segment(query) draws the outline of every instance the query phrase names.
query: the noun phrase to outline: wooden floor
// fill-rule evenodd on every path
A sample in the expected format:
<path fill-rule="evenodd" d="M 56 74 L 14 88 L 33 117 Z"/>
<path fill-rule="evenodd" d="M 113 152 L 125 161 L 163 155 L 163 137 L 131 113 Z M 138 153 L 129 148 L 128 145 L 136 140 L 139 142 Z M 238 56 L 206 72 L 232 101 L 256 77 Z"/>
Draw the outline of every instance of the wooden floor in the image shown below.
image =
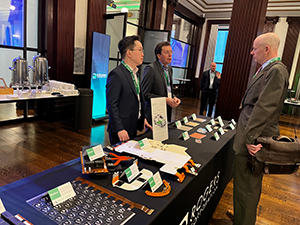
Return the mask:
<path fill-rule="evenodd" d="M 0 186 L 7 184 L 26 177 L 43 171 L 78 157 L 81 146 L 85 146 L 101 144 L 105 146 L 109 144 L 108 137 L 106 130 L 107 124 L 107 120 L 96 124 L 90 129 L 81 129 L 77 132 L 71 132 L 72 121 L 65 121 L 50 123 L 43 121 L 32 122 L 21 123 L 0 126 Z M 264 176 L 262 193 L 258 211 L 257 225 L 283 225 L 300 224 L 300 181 L 299 174 L 290 175 Z M 228 209 L 233 209 L 233 182 L 231 181 L 227 186 L 209 225 L 221 224 L 232 224 L 225 214 Z M 177 109 L 173 111 L 172 119 L 175 120 L 194 113 L 199 114 L 200 99 L 182 98 L 182 103 Z M 295 130 L 299 130 L 300 126 L 300 118 L 293 116 L 281 116 L 280 121 L 280 130 L 282 135 L 293 136 Z M 0 121 L 19 117 L 22 114 L 16 108 L 15 104 L 0 104 Z M 28 114 L 34 114 L 33 110 Z"/>

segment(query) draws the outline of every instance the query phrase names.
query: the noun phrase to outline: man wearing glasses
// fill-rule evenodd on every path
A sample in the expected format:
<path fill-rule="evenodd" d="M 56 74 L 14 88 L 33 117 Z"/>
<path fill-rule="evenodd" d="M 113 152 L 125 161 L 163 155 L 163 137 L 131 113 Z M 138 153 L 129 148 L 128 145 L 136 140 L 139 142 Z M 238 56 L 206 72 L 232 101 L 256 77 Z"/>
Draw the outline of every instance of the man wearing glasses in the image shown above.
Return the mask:
<path fill-rule="evenodd" d="M 169 42 L 162 42 L 156 45 L 155 51 L 156 61 L 149 65 L 144 69 L 142 84 L 141 85 L 144 95 L 146 101 L 145 104 L 148 121 L 152 122 L 151 111 L 151 98 L 162 97 L 166 97 L 167 111 L 168 122 L 171 122 L 171 118 L 172 108 L 178 106 L 181 101 L 173 95 L 172 88 L 173 83 L 172 78 L 172 68 L 169 64 L 171 63 L 172 59 L 172 50 L 171 46 Z"/>
<path fill-rule="evenodd" d="M 138 36 L 130 36 L 124 38 L 117 44 L 122 58 L 122 63 L 109 73 L 106 86 L 106 101 L 109 118 L 108 129 L 110 141 L 112 145 L 122 141 L 126 141 L 135 137 L 138 130 L 142 131 L 144 127 L 148 127 L 152 129 L 145 118 L 144 103 L 144 98 L 140 88 L 140 81 L 137 66 L 142 64 L 144 55 L 143 48 Z"/>

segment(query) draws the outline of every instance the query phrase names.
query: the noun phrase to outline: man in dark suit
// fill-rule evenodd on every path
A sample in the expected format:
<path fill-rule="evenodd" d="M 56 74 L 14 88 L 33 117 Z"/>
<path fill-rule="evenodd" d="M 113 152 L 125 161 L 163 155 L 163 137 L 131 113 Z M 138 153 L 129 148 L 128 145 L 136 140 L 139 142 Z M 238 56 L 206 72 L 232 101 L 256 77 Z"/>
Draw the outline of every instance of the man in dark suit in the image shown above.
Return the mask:
<path fill-rule="evenodd" d="M 135 137 L 138 130 L 142 131 L 145 126 L 152 128 L 145 119 L 144 104 L 144 97 L 140 90 L 140 80 L 137 73 L 138 69 L 137 66 L 142 64 L 144 55 L 143 51 L 143 47 L 137 36 L 131 36 L 123 38 L 119 43 L 118 46 L 123 61 L 120 65 L 110 72 L 107 79 L 106 90 L 106 101 L 109 118 L 108 129 L 111 145 L 122 141 L 126 141 Z"/>
<path fill-rule="evenodd" d="M 216 70 L 216 63 L 212 62 L 210 66 L 210 70 L 204 71 L 200 81 L 201 98 L 200 113 L 202 116 L 207 104 L 207 99 L 209 102 L 209 108 L 207 116 L 211 117 L 216 98 L 217 91 L 219 87 L 221 76 L 221 74 L 217 71 Z"/>
<path fill-rule="evenodd" d="M 173 83 L 172 78 L 172 68 L 169 64 L 171 63 L 172 59 L 172 50 L 171 46 L 169 42 L 162 42 L 156 45 L 155 51 L 156 61 L 149 65 L 144 69 L 143 78 L 141 86 L 143 91 L 146 102 L 145 101 L 146 111 L 146 115 L 149 123 L 152 123 L 151 108 L 151 98 L 162 97 L 166 97 L 167 113 L 168 121 L 171 122 L 172 107 L 177 107 L 181 101 L 173 95 L 172 87 Z"/>
<path fill-rule="evenodd" d="M 253 156 L 260 150 L 262 146 L 255 144 L 255 140 L 260 136 L 269 136 L 279 135 L 279 118 L 284 104 L 284 100 L 287 92 L 289 76 L 287 69 L 281 61 L 277 54 L 280 41 L 279 37 L 274 33 L 267 33 L 259 36 L 254 40 L 252 54 L 255 61 L 262 66 L 252 78 L 251 82 L 248 87 L 242 100 L 240 117 L 239 118 L 233 147 L 236 153 L 235 158 L 234 191 L 234 225 L 254 225 L 256 220 L 256 215 L 258 203 L 260 198 L 263 174 L 257 175 L 252 172 L 247 166 L 247 158 L 249 154 Z"/>

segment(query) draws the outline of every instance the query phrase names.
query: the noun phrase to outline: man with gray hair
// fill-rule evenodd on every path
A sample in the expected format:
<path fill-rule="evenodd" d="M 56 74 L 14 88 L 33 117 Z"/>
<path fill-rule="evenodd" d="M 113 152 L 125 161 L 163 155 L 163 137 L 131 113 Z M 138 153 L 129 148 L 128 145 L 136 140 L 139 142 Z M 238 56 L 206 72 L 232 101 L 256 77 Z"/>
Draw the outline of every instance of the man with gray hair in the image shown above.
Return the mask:
<path fill-rule="evenodd" d="M 253 48 L 251 52 L 255 61 L 261 66 L 253 76 L 251 82 L 246 91 L 241 103 L 241 112 L 239 117 L 235 139 L 233 147 L 236 153 L 235 158 L 234 187 L 234 218 L 233 223 L 236 225 L 254 225 L 256 220 L 257 208 L 260 199 L 263 174 L 254 174 L 247 166 L 247 161 L 248 155 L 254 156 L 262 148 L 261 144 L 256 145 L 256 139 L 261 136 L 269 136 L 279 135 L 279 118 L 284 104 L 284 100 L 287 92 L 289 76 L 287 69 L 278 56 L 278 49 L 280 41 L 279 37 L 274 33 L 266 33 L 257 37 L 253 43 Z"/>

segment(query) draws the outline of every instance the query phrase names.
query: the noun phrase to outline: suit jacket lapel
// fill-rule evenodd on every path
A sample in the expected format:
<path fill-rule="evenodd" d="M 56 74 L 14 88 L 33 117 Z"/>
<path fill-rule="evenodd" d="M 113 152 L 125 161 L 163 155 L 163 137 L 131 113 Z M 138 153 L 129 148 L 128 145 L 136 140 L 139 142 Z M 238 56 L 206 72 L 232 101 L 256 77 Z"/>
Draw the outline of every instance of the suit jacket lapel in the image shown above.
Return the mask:
<path fill-rule="evenodd" d="M 133 82 L 131 74 L 127 69 L 126 67 L 122 65 L 122 69 L 129 84 L 132 90 L 135 94 L 136 98 L 137 97 L 137 93 Z"/>
<path fill-rule="evenodd" d="M 162 66 L 159 61 L 154 62 L 156 63 L 156 66 L 159 73 L 158 73 L 162 83 L 165 84 L 166 82 L 165 77 L 164 70 Z M 167 95 L 167 90 L 166 85 L 164 85 L 165 92 Z"/>

